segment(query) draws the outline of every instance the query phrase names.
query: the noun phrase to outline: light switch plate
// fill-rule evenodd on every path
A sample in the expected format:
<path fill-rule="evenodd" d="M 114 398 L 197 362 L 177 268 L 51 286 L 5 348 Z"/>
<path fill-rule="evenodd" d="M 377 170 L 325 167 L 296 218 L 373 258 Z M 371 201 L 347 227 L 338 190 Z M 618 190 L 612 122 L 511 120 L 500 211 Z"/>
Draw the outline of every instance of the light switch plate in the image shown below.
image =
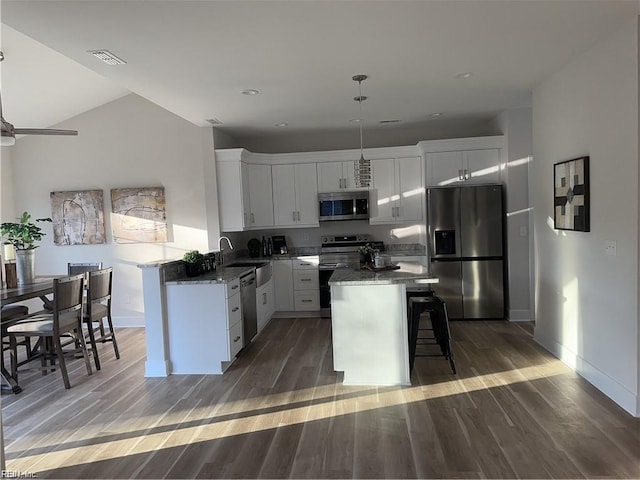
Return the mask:
<path fill-rule="evenodd" d="M 611 256 L 616 256 L 617 252 L 616 253 L 617 247 L 616 241 L 605 241 L 605 254 Z"/>

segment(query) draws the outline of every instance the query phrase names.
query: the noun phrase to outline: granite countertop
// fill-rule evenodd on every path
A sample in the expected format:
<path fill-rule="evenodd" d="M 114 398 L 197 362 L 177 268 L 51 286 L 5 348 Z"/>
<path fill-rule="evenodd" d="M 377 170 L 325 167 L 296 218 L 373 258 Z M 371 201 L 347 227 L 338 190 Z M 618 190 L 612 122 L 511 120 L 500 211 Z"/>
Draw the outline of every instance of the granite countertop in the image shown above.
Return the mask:
<path fill-rule="evenodd" d="M 428 269 L 418 263 L 412 262 L 399 262 L 400 269 L 375 272 L 369 270 L 357 269 L 339 269 L 335 270 L 328 283 L 332 286 L 380 285 L 401 284 L 411 284 L 418 283 L 422 284 L 433 283 L 438 283 L 438 278 L 430 275 Z"/>
<path fill-rule="evenodd" d="M 202 284 L 216 284 L 227 283 L 252 270 L 252 267 L 245 266 L 243 267 L 220 267 L 216 270 L 211 271 L 196 277 L 190 277 L 184 276 L 164 283 L 167 285 L 179 285 Z"/>

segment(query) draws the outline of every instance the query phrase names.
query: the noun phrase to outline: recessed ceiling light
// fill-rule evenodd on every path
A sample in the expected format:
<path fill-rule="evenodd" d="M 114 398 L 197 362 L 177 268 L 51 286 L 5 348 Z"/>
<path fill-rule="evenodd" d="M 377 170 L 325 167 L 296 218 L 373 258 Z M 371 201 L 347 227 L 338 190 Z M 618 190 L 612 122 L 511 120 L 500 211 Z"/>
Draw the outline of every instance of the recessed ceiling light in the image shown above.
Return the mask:
<path fill-rule="evenodd" d="M 288 126 L 288 123 L 282 122 L 283 123 L 278 123 L 274 125 L 277 127 L 284 127 Z"/>
<path fill-rule="evenodd" d="M 398 119 L 390 119 L 388 120 L 382 120 L 378 122 L 381 124 L 388 124 L 399 123 L 402 121 Z"/>
<path fill-rule="evenodd" d="M 455 75 L 455 78 L 460 79 L 465 79 L 470 78 L 473 74 L 470 72 L 465 72 Z"/>
<path fill-rule="evenodd" d="M 359 123 L 362 121 L 359 119 L 352 119 L 350 120 L 349 121 L 349 122 L 354 123 Z"/>
<path fill-rule="evenodd" d="M 436 113 L 431 113 L 430 116 L 433 117 L 439 117 L 443 115 L 443 114 L 439 112 L 434 112 Z"/>
<path fill-rule="evenodd" d="M 252 95 L 258 95 L 259 93 L 259 91 L 254 89 L 247 89 L 240 92 L 244 95 L 254 96 Z"/>
<path fill-rule="evenodd" d="M 105 49 L 99 50 L 92 50 L 86 51 L 91 54 L 95 57 L 107 64 L 112 65 L 119 65 L 126 64 L 126 62 Z"/>

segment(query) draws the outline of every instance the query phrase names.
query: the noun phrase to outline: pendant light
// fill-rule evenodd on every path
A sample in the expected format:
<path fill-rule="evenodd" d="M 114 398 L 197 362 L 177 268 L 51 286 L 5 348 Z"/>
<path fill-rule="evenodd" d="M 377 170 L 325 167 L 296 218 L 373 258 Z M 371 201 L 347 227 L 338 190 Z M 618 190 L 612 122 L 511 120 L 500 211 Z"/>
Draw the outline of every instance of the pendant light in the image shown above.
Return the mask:
<path fill-rule="evenodd" d="M 355 186 L 358 188 L 368 188 L 371 183 L 371 167 L 370 160 L 364 158 L 363 151 L 363 135 L 362 102 L 368 98 L 362 95 L 362 82 L 368 78 L 366 75 L 356 75 L 351 78 L 352 80 L 358 83 L 359 95 L 353 99 L 359 103 L 359 122 L 360 144 L 360 159 L 355 161 L 354 162 L 354 176 Z"/>

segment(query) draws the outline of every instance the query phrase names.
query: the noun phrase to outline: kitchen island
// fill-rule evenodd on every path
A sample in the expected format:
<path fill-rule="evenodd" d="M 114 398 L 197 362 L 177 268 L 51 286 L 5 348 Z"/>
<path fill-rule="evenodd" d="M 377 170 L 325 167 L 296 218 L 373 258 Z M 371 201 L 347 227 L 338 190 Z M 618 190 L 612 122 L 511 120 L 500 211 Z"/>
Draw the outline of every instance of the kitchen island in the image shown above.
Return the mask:
<path fill-rule="evenodd" d="M 348 385 L 410 385 L 407 312 L 406 299 L 407 288 L 426 287 L 430 284 L 437 283 L 438 279 L 429 274 L 428 268 L 416 263 L 399 262 L 400 269 L 378 272 L 354 269 L 337 269 L 328 281 L 331 288 L 332 331 L 334 370 L 344 372 L 343 384 Z"/>

